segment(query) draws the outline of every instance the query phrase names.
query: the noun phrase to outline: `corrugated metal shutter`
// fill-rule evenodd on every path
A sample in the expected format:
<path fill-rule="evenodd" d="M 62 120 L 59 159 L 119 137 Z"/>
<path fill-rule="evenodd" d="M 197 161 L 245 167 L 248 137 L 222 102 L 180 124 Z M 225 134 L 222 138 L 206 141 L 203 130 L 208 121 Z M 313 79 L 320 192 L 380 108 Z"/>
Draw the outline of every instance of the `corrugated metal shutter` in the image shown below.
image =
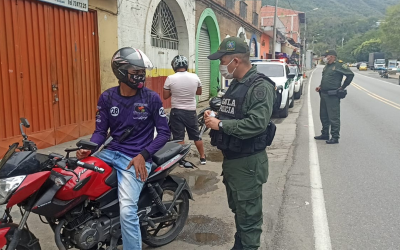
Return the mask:
<path fill-rule="evenodd" d="M 93 132 L 97 99 L 100 93 L 99 61 L 98 50 L 97 19 L 96 12 L 81 12 L 32 0 L 1 0 L 0 5 L 0 57 L 1 62 L 0 91 L 0 154 L 2 154 L 11 142 L 20 141 L 19 132 L 19 117 L 25 117 L 31 122 L 31 128 L 26 131 L 30 139 L 36 142 L 39 148 L 43 148 L 74 139 Z"/>
<path fill-rule="evenodd" d="M 203 25 L 200 31 L 199 43 L 198 52 L 199 52 L 198 59 L 198 69 L 197 73 L 202 83 L 202 94 L 199 98 L 200 102 L 204 101 L 208 101 L 210 94 L 210 61 L 207 57 L 209 54 L 210 56 L 211 48 L 210 40 L 209 36 L 208 31 L 205 25 Z"/>

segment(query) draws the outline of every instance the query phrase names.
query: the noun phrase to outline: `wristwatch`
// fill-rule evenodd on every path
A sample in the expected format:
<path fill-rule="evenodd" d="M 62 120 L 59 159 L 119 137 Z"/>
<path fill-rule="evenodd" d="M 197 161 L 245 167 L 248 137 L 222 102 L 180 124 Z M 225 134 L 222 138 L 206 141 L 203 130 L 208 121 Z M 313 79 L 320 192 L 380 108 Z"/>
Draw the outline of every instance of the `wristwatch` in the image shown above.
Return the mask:
<path fill-rule="evenodd" d="M 223 128 L 223 125 L 221 120 L 218 125 L 220 131 L 221 130 L 222 132 Z"/>

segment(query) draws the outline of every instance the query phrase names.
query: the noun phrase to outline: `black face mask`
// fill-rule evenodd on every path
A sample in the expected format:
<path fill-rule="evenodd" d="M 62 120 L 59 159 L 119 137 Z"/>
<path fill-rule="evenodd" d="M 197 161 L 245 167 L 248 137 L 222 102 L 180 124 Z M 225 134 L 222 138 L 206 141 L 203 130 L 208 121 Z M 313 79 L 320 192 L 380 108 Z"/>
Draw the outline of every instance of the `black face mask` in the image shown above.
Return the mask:
<path fill-rule="evenodd" d="M 133 89 L 142 89 L 145 85 L 146 74 L 133 74 L 135 75 L 129 74 L 129 77 L 127 82 L 126 83 L 127 85 Z"/>

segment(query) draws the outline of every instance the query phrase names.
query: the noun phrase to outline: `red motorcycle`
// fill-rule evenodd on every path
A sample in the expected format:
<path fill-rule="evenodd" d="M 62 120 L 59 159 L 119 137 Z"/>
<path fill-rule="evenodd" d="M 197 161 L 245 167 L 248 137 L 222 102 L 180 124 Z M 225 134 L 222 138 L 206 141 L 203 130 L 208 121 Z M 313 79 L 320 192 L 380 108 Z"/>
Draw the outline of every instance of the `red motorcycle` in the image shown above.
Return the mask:
<path fill-rule="evenodd" d="M 89 157 L 81 161 L 76 158 L 69 157 L 70 153 L 82 149 L 93 150 L 97 149 L 97 144 L 86 141 L 79 141 L 75 149 L 66 149 L 66 156 L 55 154 L 46 155 L 38 153 L 35 143 L 29 140 L 22 127 L 30 128 L 27 119 L 21 118 L 20 128 L 23 138 L 23 144 L 20 148 L 18 143 L 12 144 L 0 163 L 0 205 L 6 204 L 6 209 L 0 223 L 0 249 L 15 250 L 37 250 L 41 249 L 39 241 L 29 229 L 27 222 L 30 213 L 38 214 L 43 222 L 49 224 L 55 235 L 55 242 L 59 250 L 63 250 L 72 248 L 93 250 L 97 249 L 116 250 L 118 245 L 122 245 L 116 171 L 101 160 L 94 157 Z M 169 174 L 179 163 L 188 168 L 193 168 L 193 164 L 184 160 L 190 149 L 190 145 L 181 145 L 175 142 L 170 142 L 154 155 L 152 169 L 141 193 L 138 205 L 138 212 L 143 242 L 150 246 L 157 247 L 167 244 L 174 240 L 182 230 L 188 217 L 189 205 L 189 199 L 193 199 L 190 189 L 185 179 Z M 15 204 L 19 207 L 22 217 L 19 224 L 14 224 L 10 213 Z"/>

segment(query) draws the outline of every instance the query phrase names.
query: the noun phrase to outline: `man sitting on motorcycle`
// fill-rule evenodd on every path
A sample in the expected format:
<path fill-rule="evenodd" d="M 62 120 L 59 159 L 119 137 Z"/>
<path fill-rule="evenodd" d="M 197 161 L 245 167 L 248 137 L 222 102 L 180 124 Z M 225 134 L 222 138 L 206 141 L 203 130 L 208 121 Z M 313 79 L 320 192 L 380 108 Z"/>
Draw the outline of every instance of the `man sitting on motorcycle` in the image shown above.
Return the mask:
<path fill-rule="evenodd" d="M 117 170 L 118 184 L 118 192 L 120 207 L 121 230 L 124 249 L 133 250 L 142 249 L 142 244 L 139 221 L 137 214 L 137 205 L 140 193 L 151 169 L 151 156 L 165 145 L 170 136 L 170 132 L 161 99 L 157 93 L 145 87 L 146 69 L 152 69 L 153 65 L 147 56 L 140 50 L 128 47 L 118 50 L 114 55 L 111 62 L 112 69 L 119 82 L 119 86 L 108 89 L 99 97 L 96 116 L 96 128 L 90 140 L 101 146 L 107 139 L 108 129 L 113 139 L 104 150 L 95 155 Z M 78 160 L 87 157 L 93 152 L 85 150 L 78 150 L 77 154 Z M 157 135 L 154 139 L 154 128 L 157 128 Z"/>

